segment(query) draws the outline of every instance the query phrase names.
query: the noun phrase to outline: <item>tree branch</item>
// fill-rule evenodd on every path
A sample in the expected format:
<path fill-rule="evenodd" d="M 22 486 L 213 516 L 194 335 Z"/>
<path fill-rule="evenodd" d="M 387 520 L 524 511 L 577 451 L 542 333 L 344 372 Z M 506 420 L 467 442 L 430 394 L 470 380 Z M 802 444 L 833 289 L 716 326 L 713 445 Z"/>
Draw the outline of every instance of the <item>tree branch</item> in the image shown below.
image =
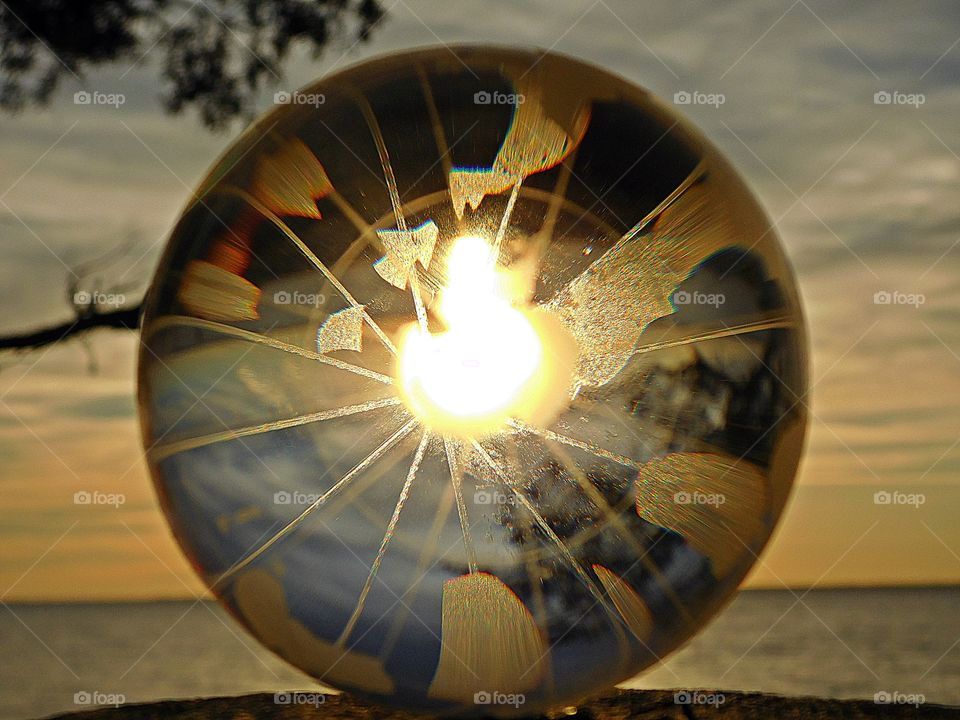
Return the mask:
<path fill-rule="evenodd" d="M 108 328 L 130 330 L 138 330 L 140 323 L 142 304 L 137 306 L 102 313 L 95 310 L 79 316 L 74 320 L 39 330 L 0 338 L 0 350 L 35 349 L 76 336 L 97 328 Z"/>

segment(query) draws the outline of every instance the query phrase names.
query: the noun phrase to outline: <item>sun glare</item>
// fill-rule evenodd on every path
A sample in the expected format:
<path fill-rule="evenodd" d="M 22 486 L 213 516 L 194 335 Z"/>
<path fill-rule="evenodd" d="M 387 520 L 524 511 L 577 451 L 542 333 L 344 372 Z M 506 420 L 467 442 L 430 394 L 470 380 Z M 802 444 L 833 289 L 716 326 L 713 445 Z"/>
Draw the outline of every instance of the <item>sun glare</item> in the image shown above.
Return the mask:
<path fill-rule="evenodd" d="M 454 241 L 446 260 L 447 282 L 438 299 L 438 313 L 448 329 L 433 335 L 414 324 L 407 329 L 401 341 L 398 372 L 401 392 L 409 407 L 429 426 L 438 431 L 467 436 L 481 435 L 501 428 L 510 417 L 530 417 L 542 400 L 551 364 L 546 357 L 548 338 L 535 313 L 512 305 L 510 286 L 515 283 L 508 270 L 497 269 L 490 245 L 480 237 L 464 236 Z"/>

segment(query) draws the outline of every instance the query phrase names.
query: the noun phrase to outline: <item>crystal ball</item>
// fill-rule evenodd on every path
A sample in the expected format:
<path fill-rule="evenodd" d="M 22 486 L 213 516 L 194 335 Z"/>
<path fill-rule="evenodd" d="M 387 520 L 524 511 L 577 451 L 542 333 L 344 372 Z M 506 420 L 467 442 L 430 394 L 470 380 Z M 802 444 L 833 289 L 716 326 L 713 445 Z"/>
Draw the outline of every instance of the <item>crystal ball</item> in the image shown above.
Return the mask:
<path fill-rule="evenodd" d="M 730 598 L 770 536 L 792 486 L 805 430 L 805 335 L 796 285 L 772 225 L 729 163 L 674 107 L 607 71 L 556 54 L 483 47 L 421 49 L 365 62 L 288 95 L 226 151 L 194 194 L 173 231 L 145 303 L 139 371 L 139 403 L 146 456 L 171 531 L 214 595 L 261 643 L 321 683 L 388 705 L 439 714 L 509 715 L 545 713 L 628 679 L 689 639 Z"/>

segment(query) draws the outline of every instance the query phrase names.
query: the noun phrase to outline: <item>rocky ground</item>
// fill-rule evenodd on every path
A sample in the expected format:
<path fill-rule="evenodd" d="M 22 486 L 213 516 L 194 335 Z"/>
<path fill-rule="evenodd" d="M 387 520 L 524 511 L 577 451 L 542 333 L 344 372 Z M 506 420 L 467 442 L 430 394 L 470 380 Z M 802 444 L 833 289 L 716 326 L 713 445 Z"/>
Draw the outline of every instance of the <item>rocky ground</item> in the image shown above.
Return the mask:
<path fill-rule="evenodd" d="M 960 720 L 960 709 L 937 705 L 878 704 L 870 700 L 835 700 L 803 697 L 795 698 L 757 693 L 698 691 L 693 695 L 694 703 L 678 703 L 674 691 L 614 691 L 559 714 L 553 720 L 659 720 L 768 718 L 772 720 L 890 718 L 949 718 Z M 364 703 L 345 695 L 327 695 L 322 703 L 298 702 L 312 699 L 304 696 L 288 704 L 276 703 L 274 695 L 265 693 L 242 696 L 167 701 L 86 711 L 57 716 L 65 720 L 320 720 L 368 720 L 373 718 L 395 720 L 422 720 L 422 716 L 394 711 Z"/>

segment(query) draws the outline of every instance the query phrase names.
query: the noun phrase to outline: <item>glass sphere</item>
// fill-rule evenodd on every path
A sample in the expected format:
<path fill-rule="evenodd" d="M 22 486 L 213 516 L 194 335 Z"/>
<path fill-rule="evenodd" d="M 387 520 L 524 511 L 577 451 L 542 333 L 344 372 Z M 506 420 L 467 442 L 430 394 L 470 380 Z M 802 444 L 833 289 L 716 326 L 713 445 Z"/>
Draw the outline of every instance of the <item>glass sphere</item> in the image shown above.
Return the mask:
<path fill-rule="evenodd" d="M 793 482 L 805 427 L 805 338 L 797 291 L 772 225 L 726 160 L 674 108 L 616 76 L 564 56 L 468 46 L 407 52 L 360 64 L 288 96 L 241 137 L 217 163 L 179 219 L 157 272 L 144 312 L 139 398 L 146 454 L 164 511 L 182 548 L 221 603 L 266 646 L 324 684 L 396 706 L 444 714 L 533 714 L 571 703 L 637 674 L 693 635 L 733 593 L 771 534 Z"/>

